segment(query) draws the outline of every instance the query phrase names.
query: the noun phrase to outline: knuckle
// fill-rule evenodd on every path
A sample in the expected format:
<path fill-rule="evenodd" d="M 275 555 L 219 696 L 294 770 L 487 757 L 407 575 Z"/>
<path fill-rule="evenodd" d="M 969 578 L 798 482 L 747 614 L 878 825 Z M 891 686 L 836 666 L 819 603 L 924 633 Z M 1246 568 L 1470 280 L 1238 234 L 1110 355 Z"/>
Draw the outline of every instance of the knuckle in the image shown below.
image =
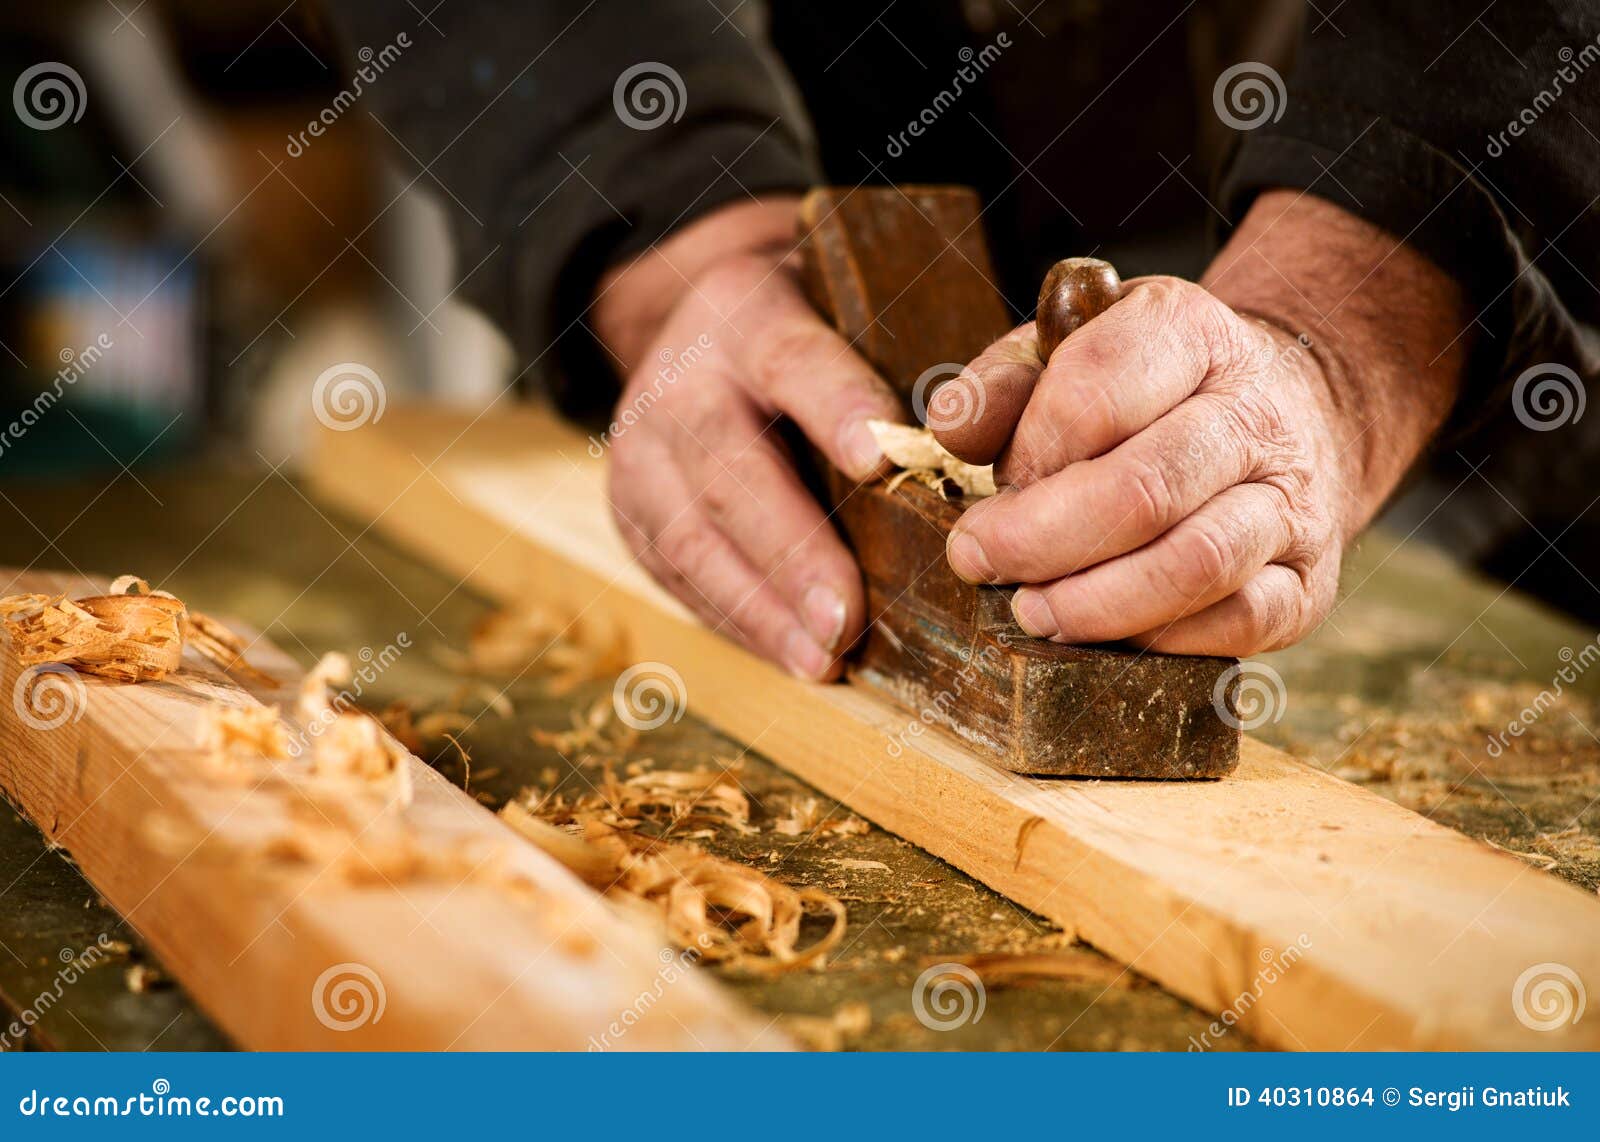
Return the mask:
<path fill-rule="evenodd" d="M 1127 517 L 1138 530 L 1144 531 L 1163 527 L 1169 522 L 1176 503 L 1176 498 L 1170 477 L 1162 466 L 1147 460 L 1136 460 L 1131 463 L 1122 478 L 1121 499 L 1126 508 Z"/>
<path fill-rule="evenodd" d="M 818 353 L 820 326 L 807 319 L 784 317 L 774 322 L 761 338 L 762 342 L 752 362 L 755 383 L 760 391 L 770 394 L 780 390 L 798 373 L 809 371 Z"/>
<path fill-rule="evenodd" d="M 1178 541 L 1178 558 L 1174 562 L 1171 574 L 1173 585 L 1185 593 L 1196 596 L 1208 590 L 1232 571 L 1236 564 L 1237 542 L 1221 527 L 1210 522 L 1193 521 Z"/>
<path fill-rule="evenodd" d="M 661 558 L 681 580 L 691 583 L 704 583 L 715 563 L 718 544 L 716 533 L 702 525 L 689 524 L 671 527 L 658 536 L 656 546 Z"/>
<path fill-rule="evenodd" d="M 723 258 L 697 276 L 696 289 L 717 312 L 729 312 L 738 307 L 771 272 L 771 262 L 756 255 L 745 254 Z"/>

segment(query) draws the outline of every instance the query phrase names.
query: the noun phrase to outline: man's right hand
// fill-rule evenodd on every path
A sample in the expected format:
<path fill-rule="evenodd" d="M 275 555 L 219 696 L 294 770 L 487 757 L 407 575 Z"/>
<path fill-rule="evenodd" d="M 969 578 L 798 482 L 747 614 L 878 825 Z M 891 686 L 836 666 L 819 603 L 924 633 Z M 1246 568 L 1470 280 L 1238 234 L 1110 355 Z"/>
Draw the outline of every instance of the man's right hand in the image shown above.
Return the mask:
<path fill-rule="evenodd" d="M 798 201 L 779 199 L 725 207 L 690 225 L 603 280 L 595 307 L 596 332 L 628 375 L 609 448 L 610 501 L 624 538 L 653 575 L 711 626 L 806 679 L 836 676 L 839 653 L 859 635 L 866 613 L 859 570 L 822 508 L 803 485 L 777 428 L 785 416 L 839 469 L 860 480 L 882 474 L 886 463 L 865 423 L 872 418 L 899 419 L 898 403 L 883 380 L 814 312 L 803 293 L 794 246 Z M 710 346 L 671 382 L 662 382 L 662 369 L 696 343 Z"/>

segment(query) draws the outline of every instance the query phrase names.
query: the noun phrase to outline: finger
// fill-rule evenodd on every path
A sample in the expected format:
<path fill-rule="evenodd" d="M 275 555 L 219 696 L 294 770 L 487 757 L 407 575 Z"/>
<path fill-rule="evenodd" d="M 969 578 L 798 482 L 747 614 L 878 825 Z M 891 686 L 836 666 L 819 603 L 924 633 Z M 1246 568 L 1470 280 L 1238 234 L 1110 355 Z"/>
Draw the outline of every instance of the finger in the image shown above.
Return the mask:
<path fill-rule="evenodd" d="M 885 458 L 866 422 L 874 418 L 898 422 L 904 418 L 901 403 L 887 384 L 843 338 L 823 323 L 798 292 L 780 291 L 764 307 L 760 319 L 747 323 L 756 330 L 741 343 L 740 359 L 748 375 L 744 378 L 769 411 L 787 414 L 836 467 L 854 479 L 865 480 L 884 471 Z"/>
<path fill-rule="evenodd" d="M 1249 448 L 1237 444 L 1239 431 L 1216 432 L 1217 424 L 1232 424 L 1237 412 L 1226 396 L 1203 394 L 1195 396 L 1151 427 L 1104 456 L 1074 464 L 1035 483 L 983 499 L 966 511 L 951 533 L 948 552 L 952 568 L 967 581 L 995 583 L 1043 583 L 1077 571 L 1147 544 L 1225 489 L 1248 479 L 1254 464 Z M 1218 441 L 1213 447 L 1187 446 L 1210 435 Z"/>
<path fill-rule="evenodd" d="M 1319 588 L 1309 588 L 1301 573 L 1286 565 L 1274 563 L 1263 568 L 1232 595 L 1195 614 L 1128 638 L 1133 644 L 1163 653 L 1243 657 L 1288 645 L 1306 634 L 1321 611 L 1315 603 Z"/>
<path fill-rule="evenodd" d="M 674 435 L 671 444 L 679 469 L 714 525 L 731 541 L 755 572 L 773 587 L 800 618 L 816 645 L 832 655 L 853 640 L 863 625 L 865 605 L 859 572 L 854 560 L 822 510 L 798 478 L 792 460 L 771 427 L 760 423 L 749 410 L 722 408 L 696 425 Z"/>
<path fill-rule="evenodd" d="M 959 458 L 973 464 L 990 464 L 1003 451 L 1026 408 L 1041 372 L 1036 327 L 1030 322 L 1011 331 L 979 354 L 962 373 L 941 385 L 928 400 L 927 424 L 942 445 Z"/>
<path fill-rule="evenodd" d="M 1132 281 L 1124 297 L 1063 341 L 1044 369 L 995 471 L 998 482 L 1020 485 L 1034 483 L 1076 461 L 1100 456 L 1146 428 L 1202 387 L 1207 378 L 1227 363 L 1228 343 L 1223 305 L 1199 286 L 1174 278 L 1143 278 Z"/>
<path fill-rule="evenodd" d="M 1271 560 L 1290 548 L 1291 536 L 1282 492 L 1266 484 L 1243 484 L 1225 490 L 1151 544 L 1053 583 L 1019 589 L 1012 602 L 1017 621 L 1029 635 L 1071 643 L 1093 643 L 1123 639 L 1201 611 L 1236 592 Z"/>
<path fill-rule="evenodd" d="M 834 677 L 839 663 L 813 640 L 793 610 L 772 585 L 766 583 L 693 498 L 665 449 L 633 449 L 613 454 L 611 503 L 622 535 L 633 553 L 659 582 L 711 626 L 800 677 L 818 679 Z M 646 464 L 651 483 L 642 485 L 629 465 Z"/>

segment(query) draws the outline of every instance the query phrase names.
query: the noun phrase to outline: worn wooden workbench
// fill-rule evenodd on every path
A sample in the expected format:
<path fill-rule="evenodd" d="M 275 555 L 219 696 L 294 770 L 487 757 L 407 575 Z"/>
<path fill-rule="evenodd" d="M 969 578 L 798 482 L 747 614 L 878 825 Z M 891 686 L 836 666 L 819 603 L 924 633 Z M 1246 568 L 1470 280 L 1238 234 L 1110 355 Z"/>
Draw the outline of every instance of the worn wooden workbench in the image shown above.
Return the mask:
<path fill-rule="evenodd" d="M 1283 677 L 1283 697 L 1259 735 L 1448 824 L 1502 846 L 1593 890 L 1600 882 L 1599 672 L 1581 674 L 1594 634 L 1459 572 L 1421 548 L 1374 538 L 1350 561 L 1341 608 L 1309 644 L 1264 660 Z M 210 464 L 123 478 L 46 486 L 0 484 L 0 564 L 141 574 L 212 612 L 244 617 L 309 664 L 323 650 L 379 649 L 406 632 L 414 647 L 381 677 L 371 699 L 443 699 L 459 682 L 437 652 L 460 644 L 485 604 L 309 501 L 282 475 Z M 948 866 L 882 831 L 801 840 L 762 828 L 748 836 L 719 835 L 707 845 L 795 883 L 822 884 L 847 901 L 852 927 L 827 972 L 730 983 L 749 1003 L 775 1014 L 827 1014 L 854 1000 L 871 1009 L 871 1028 L 844 1041 L 863 1048 L 1183 1049 L 1211 1023 L 1209 1017 L 1086 950 L 1079 951 L 1077 978 L 989 988 L 984 1017 L 944 1032 L 927 1027 L 912 1014 L 912 984 L 925 964 L 958 954 L 1062 948 L 1064 935 Z M 177 988 L 130 991 L 127 970 L 148 955 L 61 855 L 49 852 L 33 827 L 0 809 L 0 1043 L 15 1018 L 30 1011 L 29 1044 L 83 1049 L 212 1048 L 226 1043 Z M 515 717 L 481 719 L 470 732 L 471 790 L 496 804 L 527 784 L 566 777 L 570 764 L 555 750 L 532 742 L 529 727 L 565 728 L 570 714 L 609 692 L 603 681 L 556 700 L 531 676 L 511 689 Z M 739 747 L 687 718 L 653 732 L 638 752 L 668 766 L 737 754 Z M 753 755 L 745 759 L 741 779 L 765 826 L 808 792 L 793 779 Z M 1523 735 L 1489 743 L 1526 709 L 1534 712 Z M 445 750 L 439 767 L 460 782 L 469 776 L 453 750 Z M 104 934 L 113 952 L 83 956 Z M 1250 1046 L 1233 1033 L 1220 1039 L 1220 1049 Z M 1557 681 L 1564 666 L 1577 682 Z"/>

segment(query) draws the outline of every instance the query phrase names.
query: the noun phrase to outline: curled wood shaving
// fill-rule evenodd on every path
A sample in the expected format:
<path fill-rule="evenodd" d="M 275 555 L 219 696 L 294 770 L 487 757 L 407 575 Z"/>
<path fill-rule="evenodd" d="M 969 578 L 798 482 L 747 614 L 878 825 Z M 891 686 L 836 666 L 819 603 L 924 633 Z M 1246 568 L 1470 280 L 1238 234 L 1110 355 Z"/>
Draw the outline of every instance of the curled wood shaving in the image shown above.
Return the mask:
<path fill-rule="evenodd" d="M 288 734 L 275 708 L 255 704 L 251 706 L 213 706 L 207 709 L 202 731 L 201 746 L 213 761 L 224 765 L 250 758 L 283 759 L 288 757 Z"/>
<path fill-rule="evenodd" d="M 526 602 L 490 612 L 476 624 L 469 636 L 466 654 L 450 654 L 449 665 L 463 672 L 491 676 L 515 676 L 531 669 L 548 678 L 550 693 L 561 697 L 585 682 L 618 674 L 630 664 L 625 630 L 592 615 L 570 620 L 550 609 Z"/>
<path fill-rule="evenodd" d="M 800 836 L 823 835 L 844 836 L 865 834 L 871 829 L 865 820 L 847 813 L 842 816 L 832 816 L 817 798 L 810 796 L 790 798 L 784 814 L 776 819 L 771 827 L 775 833 L 785 836 Z"/>
<path fill-rule="evenodd" d="M 945 482 L 953 483 L 960 492 L 968 496 L 983 497 L 994 495 L 996 491 L 992 465 L 977 466 L 965 462 L 946 451 L 928 428 L 902 425 L 880 420 L 869 420 L 868 425 L 885 456 L 903 470 L 891 479 L 891 489 L 907 479 L 917 479 L 948 499 L 953 497 Z"/>
<path fill-rule="evenodd" d="M 179 668 L 186 643 L 221 669 L 270 687 L 272 678 L 250 666 L 243 658 L 244 642 L 216 620 L 192 610 L 168 592 L 151 590 L 146 580 L 124 574 L 113 581 L 107 594 L 68 599 L 63 595 L 21 594 L 0 598 L 0 613 L 9 639 L 24 667 L 49 662 L 68 664 L 78 671 L 124 682 L 156 681 Z"/>
<path fill-rule="evenodd" d="M 1000 985 L 1021 979 L 1055 979 L 1089 983 L 1104 987 L 1130 988 L 1137 985 L 1139 979 L 1122 966 L 1092 952 L 1081 949 L 1013 953 L 999 952 L 929 958 L 928 965 L 951 962 L 964 965 L 974 971 L 986 985 Z"/>
<path fill-rule="evenodd" d="M 297 709 L 311 741 L 313 771 L 320 775 L 365 781 L 394 780 L 397 800 L 404 805 L 411 801 L 410 755 L 385 730 L 376 718 L 354 709 L 342 708 L 328 688 L 346 683 L 351 677 L 350 663 L 343 654 L 325 654 L 302 681 Z"/>
<path fill-rule="evenodd" d="M 795 889 L 746 866 L 709 854 L 693 843 L 665 841 L 607 819 L 610 804 L 574 807 L 525 790 L 522 800 L 507 803 L 500 815 L 512 827 L 611 900 L 645 910 L 664 921 L 668 939 L 678 947 L 698 952 L 701 958 L 747 975 L 770 976 L 805 968 L 819 968 L 845 935 L 845 906 L 835 897 L 817 888 Z M 807 947 L 799 948 L 801 922 L 808 913 L 831 918 L 828 933 Z"/>
<path fill-rule="evenodd" d="M 570 714 L 572 729 L 562 731 L 548 731 L 533 727 L 528 733 L 536 744 L 551 747 L 565 755 L 584 752 L 621 757 L 638 743 L 639 731 L 622 723 L 616 718 L 614 702 L 608 697 L 597 700 L 587 711 L 580 714 L 575 711 Z"/>

